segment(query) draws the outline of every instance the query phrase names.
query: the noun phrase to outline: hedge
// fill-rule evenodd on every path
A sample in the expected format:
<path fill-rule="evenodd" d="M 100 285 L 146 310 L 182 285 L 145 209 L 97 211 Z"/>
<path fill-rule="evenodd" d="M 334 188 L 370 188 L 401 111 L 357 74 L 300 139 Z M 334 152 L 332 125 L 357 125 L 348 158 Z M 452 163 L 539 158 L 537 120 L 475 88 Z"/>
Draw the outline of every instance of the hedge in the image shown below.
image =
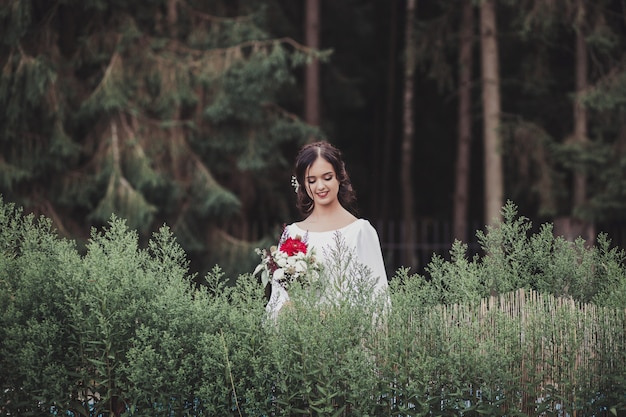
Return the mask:
<path fill-rule="evenodd" d="M 512 202 L 503 207 L 504 222 L 479 234 L 484 254 L 468 260 L 463 243 L 453 245 L 450 262 L 435 256 L 424 277 L 400 268 L 390 282 L 391 308 L 381 315 L 379 305 L 346 302 L 331 308 L 318 303 L 312 291 L 295 290 L 293 303 L 275 322 L 266 318 L 262 287 L 250 274 L 242 274 L 231 287 L 217 265 L 203 280 L 208 284 L 197 286 L 185 255 L 165 225 L 144 248 L 123 220 L 113 217 L 105 230 L 94 231 L 83 255 L 73 241 L 59 237 L 48 219 L 24 215 L 19 207 L 0 201 L 0 415 L 147 416 L 489 416 L 625 415 L 626 411 L 626 275 L 623 252 L 611 247 L 608 237 L 600 235 L 592 248 L 579 241 L 572 243 L 552 235 L 551 225 L 544 225 L 537 234 L 530 234 L 529 220 L 519 217 Z"/>

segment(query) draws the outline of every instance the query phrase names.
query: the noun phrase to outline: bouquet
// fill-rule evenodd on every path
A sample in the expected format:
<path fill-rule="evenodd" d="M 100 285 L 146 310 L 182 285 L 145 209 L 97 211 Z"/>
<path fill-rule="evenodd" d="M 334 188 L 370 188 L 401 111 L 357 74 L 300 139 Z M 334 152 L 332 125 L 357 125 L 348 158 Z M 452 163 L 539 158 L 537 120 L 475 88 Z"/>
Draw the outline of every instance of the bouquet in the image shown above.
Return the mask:
<path fill-rule="evenodd" d="M 255 252 L 261 256 L 262 261 L 255 269 L 253 275 L 261 274 L 261 282 L 264 287 L 273 279 L 287 290 L 292 283 L 297 282 L 303 285 L 310 285 L 318 281 L 320 272 L 322 266 L 315 256 L 314 249 L 308 247 L 306 240 L 299 235 L 292 237 L 285 238 L 285 233 L 284 231 L 278 246 L 273 246 L 269 249 L 256 249 Z"/>

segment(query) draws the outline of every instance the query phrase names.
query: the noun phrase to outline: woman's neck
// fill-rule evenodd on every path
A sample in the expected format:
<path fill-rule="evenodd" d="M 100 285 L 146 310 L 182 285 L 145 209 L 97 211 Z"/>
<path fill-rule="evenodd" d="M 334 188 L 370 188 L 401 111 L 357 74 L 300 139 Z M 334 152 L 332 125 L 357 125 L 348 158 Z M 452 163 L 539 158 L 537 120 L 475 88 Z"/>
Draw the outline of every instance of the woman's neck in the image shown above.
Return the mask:
<path fill-rule="evenodd" d="M 335 230 L 342 228 L 350 224 L 357 218 L 339 204 L 335 206 L 322 206 L 315 207 L 311 214 L 303 221 L 298 225 L 302 228 L 307 230 L 321 232 Z"/>

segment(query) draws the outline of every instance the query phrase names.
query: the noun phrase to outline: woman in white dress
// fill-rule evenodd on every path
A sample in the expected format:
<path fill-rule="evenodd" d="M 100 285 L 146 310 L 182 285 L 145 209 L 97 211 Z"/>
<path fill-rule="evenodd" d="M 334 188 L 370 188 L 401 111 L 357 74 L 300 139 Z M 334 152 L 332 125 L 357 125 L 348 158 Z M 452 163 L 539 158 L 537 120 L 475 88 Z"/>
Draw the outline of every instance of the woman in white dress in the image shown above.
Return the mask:
<path fill-rule="evenodd" d="M 327 142 L 322 141 L 305 145 L 296 156 L 294 185 L 297 195 L 297 206 L 304 217 L 303 221 L 292 223 L 286 227 L 283 238 L 300 236 L 305 238 L 309 248 L 314 248 L 316 256 L 325 267 L 324 277 L 331 279 L 334 266 L 329 259 L 337 260 L 337 249 L 342 251 L 341 256 L 350 257 L 362 267 L 354 269 L 362 272 L 360 279 L 346 285 L 359 288 L 346 288 L 344 284 L 333 287 L 335 292 L 327 293 L 322 297 L 332 304 L 333 298 L 340 299 L 348 292 L 362 295 L 359 299 L 375 300 L 378 295 L 387 295 L 388 282 L 378 235 L 369 221 L 355 216 L 355 208 L 356 197 L 339 150 Z M 289 300 L 289 294 L 281 284 L 272 279 L 270 299 L 265 309 L 275 318 L 281 309 Z M 337 241 L 341 242 L 338 249 Z"/>

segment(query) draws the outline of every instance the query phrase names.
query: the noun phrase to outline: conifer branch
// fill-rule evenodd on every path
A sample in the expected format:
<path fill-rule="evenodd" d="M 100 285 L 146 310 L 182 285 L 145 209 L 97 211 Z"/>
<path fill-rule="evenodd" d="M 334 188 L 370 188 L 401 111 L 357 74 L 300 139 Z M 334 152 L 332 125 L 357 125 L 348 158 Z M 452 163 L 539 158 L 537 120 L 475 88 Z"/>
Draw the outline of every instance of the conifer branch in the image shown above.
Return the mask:
<path fill-rule="evenodd" d="M 289 37 L 283 37 L 264 40 L 255 40 L 245 41 L 229 47 L 205 49 L 206 50 L 191 48 L 177 41 L 173 41 L 168 44 L 168 49 L 173 52 L 181 52 L 187 54 L 204 57 L 208 54 L 212 57 L 219 54 L 226 55 L 230 55 L 239 53 L 247 48 L 258 52 L 264 49 L 268 50 L 280 44 L 286 44 L 291 46 L 296 50 L 306 54 L 317 55 L 320 51 L 300 43 Z M 164 58 L 160 56 L 158 58 Z"/>
<path fill-rule="evenodd" d="M 227 242 L 233 246 L 246 249 L 252 248 L 255 244 L 245 240 L 239 239 L 230 234 L 223 229 L 216 229 L 216 232 L 220 239 L 222 239 Z"/>
<path fill-rule="evenodd" d="M 70 237 L 71 235 L 66 228 L 61 217 L 56 210 L 53 204 L 46 198 L 42 198 L 40 201 L 43 209 L 43 213 L 45 216 L 50 218 L 62 236 Z"/>
<path fill-rule="evenodd" d="M 121 56 L 118 52 L 114 52 L 111 57 L 102 78 L 96 87 L 85 101 L 88 102 L 95 98 L 99 92 L 104 90 L 114 74 L 114 70 L 121 60 Z"/>
<path fill-rule="evenodd" d="M 223 22 L 248 22 L 252 20 L 250 16 L 223 17 L 213 15 L 203 12 L 199 11 L 191 6 L 185 1 L 179 1 L 179 4 L 184 8 L 191 12 L 195 16 L 207 21 L 222 23 Z"/>
<path fill-rule="evenodd" d="M 617 84 L 623 81 L 626 71 L 626 61 L 623 61 L 618 64 L 610 69 L 611 70 L 597 80 L 594 84 L 590 84 L 587 88 L 578 94 L 579 95 L 586 96 L 592 94 L 601 92 L 612 88 Z"/>
<path fill-rule="evenodd" d="M 114 172 L 121 174 L 120 157 L 119 146 L 119 142 L 117 132 L 117 124 L 113 121 L 111 123 L 111 134 L 112 152 L 114 167 Z"/>
<path fill-rule="evenodd" d="M 282 107 L 275 103 L 271 102 L 266 102 L 262 103 L 263 108 L 264 108 L 270 111 L 273 111 L 282 116 L 293 121 L 297 122 L 301 121 L 300 117 L 296 114 L 288 111 Z"/>

